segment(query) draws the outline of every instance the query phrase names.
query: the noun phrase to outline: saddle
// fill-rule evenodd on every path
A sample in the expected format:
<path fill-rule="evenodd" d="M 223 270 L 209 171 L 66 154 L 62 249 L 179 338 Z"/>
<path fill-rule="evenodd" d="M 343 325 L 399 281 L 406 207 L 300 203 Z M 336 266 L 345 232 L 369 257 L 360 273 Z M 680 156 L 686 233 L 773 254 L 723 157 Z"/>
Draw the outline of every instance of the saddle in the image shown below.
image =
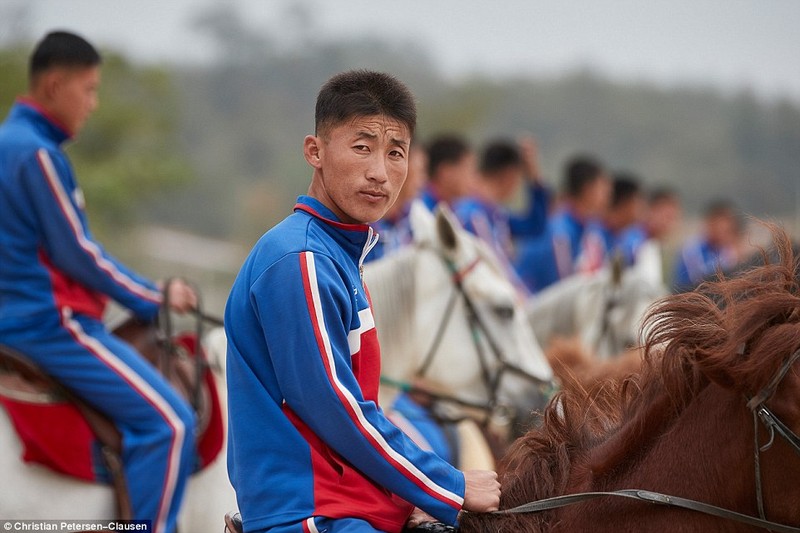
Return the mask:
<path fill-rule="evenodd" d="M 0 402 L 4 405 L 23 444 L 23 461 L 42 464 L 56 471 L 87 481 L 97 481 L 92 460 L 99 459 L 105 467 L 116 494 L 119 519 L 131 519 L 130 503 L 121 462 L 122 440 L 120 432 L 109 418 L 76 396 L 56 380 L 44 372 L 22 354 L 0 344 Z M 223 422 L 216 385 L 196 336 L 189 334 L 166 336 L 152 323 L 129 319 L 114 330 L 115 334 L 128 342 L 164 375 L 172 385 L 195 408 L 197 423 L 197 437 L 198 469 L 205 467 L 219 454 L 223 443 Z"/>
<path fill-rule="evenodd" d="M 427 522 L 410 529 L 404 529 L 404 533 L 453 533 L 458 530 L 451 526 L 436 522 Z M 244 533 L 241 515 L 238 513 L 227 513 L 224 518 L 224 522 L 225 526 L 224 533 Z"/>

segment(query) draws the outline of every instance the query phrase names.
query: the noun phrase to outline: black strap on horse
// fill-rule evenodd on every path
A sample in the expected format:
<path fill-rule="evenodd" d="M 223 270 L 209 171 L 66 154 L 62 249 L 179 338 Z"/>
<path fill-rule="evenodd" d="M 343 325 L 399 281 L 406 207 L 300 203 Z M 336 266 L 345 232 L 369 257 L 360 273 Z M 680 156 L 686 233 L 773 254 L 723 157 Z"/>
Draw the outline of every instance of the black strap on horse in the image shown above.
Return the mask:
<path fill-rule="evenodd" d="M 539 500 L 518 506 L 510 509 L 493 512 L 498 515 L 540 512 L 560 508 L 595 499 L 607 497 L 618 497 L 631 499 L 652 504 L 663 505 L 691 510 L 705 514 L 781 533 L 800 533 L 800 528 L 786 525 L 779 524 L 694 500 L 638 489 L 626 489 L 614 491 L 578 493 Z"/>
<path fill-rule="evenodd" d="M 759 514 L 759 518 L 733 511 L 695 500 L 638 489 L 628 489 L 606 492 L 589 492 L 553 497 L 524 504 L 510 509 L 495 511 L 494 514 L 513 514 L 539 512 L 560 508 L 586 501 L 604 497 L 623 497 L 651 503 L 687 509 L 780 533 L 800 533 L 800 527 L 785 525 L 766 520 L 764 508 L 761 482 L 760 453 L 769 449 L 773 445 L 775 432 L 785 440 L 796 453 L 800 456 L 800 437 L 796 434 L 766 406 L 766 402 L 772 397 L 780 383 L 792 367 L 800 358 L 800 349 L 797 349 L 783 364 L 767 385 L 747 403 L 747 407 L 753 412 L 754 426 L 756 496 Z M 758 422 L 759 418 L 769 433 L 770 439 L 763 447 L 758 444 Z"/>

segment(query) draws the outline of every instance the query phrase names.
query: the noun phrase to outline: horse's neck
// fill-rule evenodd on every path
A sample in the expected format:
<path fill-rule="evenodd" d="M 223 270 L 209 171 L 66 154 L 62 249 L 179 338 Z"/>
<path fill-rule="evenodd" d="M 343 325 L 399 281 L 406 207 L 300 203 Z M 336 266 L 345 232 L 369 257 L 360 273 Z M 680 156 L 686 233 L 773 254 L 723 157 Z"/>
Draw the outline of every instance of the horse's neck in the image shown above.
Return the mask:
<path fill-rule="evenodd" d="M 665 395 L 653 399 L 607 440 L 589 451 L 587 464 L 577 464 L 571 473 L 570 492 L 598 491 L 638 488 L 697 500 L 751 514 L 755 512 L 755 483 L 753 461 L 752 422 L 743 400 L 712 384 L 703 389 L 681 412 L 676 413 Z M 631 527 L 645 522 L 649 530 L 658 531 L 672 529 L 674 515 L 637 507 L 637 513 L 628 515 L 620 509 L 631 509 L 626 502 L 590 502 L 581 507 L 563 510 L 564 531 L 588 525 L 587 517 L 592 516 L 596 519 L 614 514 L 614 530 L 626 529 L 620 525 L 629 520 Z M 706 520 L 701 515 L 697 520 Z"/>
<path fill-rule="evenodd" d="M 534 331 L 539 341 L 546 342 L 554 335 L 570 336 L 578 332 L 580 325 L 577 315 L 579 306 L 587 294 L 591 293 L 593 286 L 596 282 L 593 278 L 581 275 L 568 278 L 560 282 L 533 298 L 529 306 L 529 317 Z"/>

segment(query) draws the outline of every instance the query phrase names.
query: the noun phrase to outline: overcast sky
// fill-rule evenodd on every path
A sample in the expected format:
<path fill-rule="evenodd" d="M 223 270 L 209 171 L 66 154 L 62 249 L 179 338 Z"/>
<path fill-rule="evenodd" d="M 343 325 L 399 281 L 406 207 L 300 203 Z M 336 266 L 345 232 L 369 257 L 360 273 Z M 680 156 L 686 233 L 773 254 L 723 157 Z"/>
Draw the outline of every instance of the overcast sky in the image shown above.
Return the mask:
<path fill-rule="evenodd" d="M 304 4 L 313 12 L 316 31 L 323 37 L 376 35 L 392 41 L 411 40 L 427 48 L 436 64 L 449 75 L 458 76 L 475 71 L 488 74 L 526 73 L 550 75 L 587 67 L 616 79 L 652 82 L 670 86 L 687 84 L 718 87 L 728 92 L 748 88 L 767 98 L 788 96 L 800 104 L 800 0 L 549 0 L 405 0 L 398 2 L 358 0 L 304 0 Z M 237 6 L 251 26 L 272 34 L 286 34 L 285 15 L 293 0 L 33 0 L 33 14 L 28 23 L 35 36 L 55 27 L 71 29 L 102 45 L 113 46 L 141 60 L 202 60 L 210 56 L 209 43 L 198 38 L 190 23 L 192 15 L 216 3 Z"/>

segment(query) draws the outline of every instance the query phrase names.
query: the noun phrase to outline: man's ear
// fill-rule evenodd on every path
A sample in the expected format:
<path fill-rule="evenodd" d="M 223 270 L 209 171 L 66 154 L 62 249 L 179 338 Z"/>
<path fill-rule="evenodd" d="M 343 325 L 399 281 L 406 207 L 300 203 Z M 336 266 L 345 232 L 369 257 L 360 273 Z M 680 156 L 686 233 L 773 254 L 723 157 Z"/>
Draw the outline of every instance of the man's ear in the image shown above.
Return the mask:
<path fill-rule="evenodd" d="M 321 168 L 321 158 L 320 158 L 322 147 L 322 142 L 320 137 L 312 135 L 307 135 L 304 139 L 304 146 L 303 148 L 304 156 L 309 165 L 316 169 Z"/>
<path fill-rule="evenodd" d="M 30 89 L 31 93 L 46 101 L 52 101 L 55 97 L 61 82 L 60 72 L 55 69 L 51 69 L 44 72 L 39 73 L 34 80 L 31 81 Z"/>

